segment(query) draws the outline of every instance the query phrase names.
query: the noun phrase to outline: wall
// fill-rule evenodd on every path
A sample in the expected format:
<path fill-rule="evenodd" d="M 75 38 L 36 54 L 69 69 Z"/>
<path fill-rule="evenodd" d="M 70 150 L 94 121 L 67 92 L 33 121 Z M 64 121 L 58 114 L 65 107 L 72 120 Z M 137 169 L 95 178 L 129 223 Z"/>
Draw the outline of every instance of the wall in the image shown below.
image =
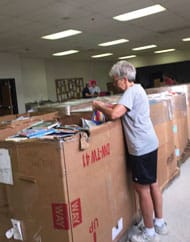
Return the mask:
<path fill-rule="evenodd" d="M 55 60 L 47 60 L 28 58 L 22 58 L 17 55 L 13 55 L 0 53 L 0 78 L 14 78 L 15 80 L 19 113 L 25 113 L 25 103 L 38 101 L 41 99 L 45 100 L 49 99 L 56 102 L 55 79 L 59 78 L 78 77 L 83 77 L 85 82 L 91 79 L 97 80 L 98 84 L 102 90 L 106 90 L 106 84 L 109 80 L 108 72 L 111 67 L 110 62 L 101 61 L 85 62 L 78 62 Z"/>
<path fill-rule="evenodd" d="M 23 100 L 24 100 L 23 93 L 23 84 L 21 75 L 20 60 L 19 56 L 15 55 L 0 53 L 0 77 L 1 79 L 5 78 L 11 78 L 15 79 L 16 88 L 17 96 L 18 107 L 19 113 L 21 113 L 25 111 L 25 108 Z"/>
<path fill-rule="evenodd" d="M 175 50 L 177 51 L 165 53 L 159 54 L 152 54 L 152 52 L 147 52 L 147 55 L 143 57 L 143 56 L 140 55 L 140 52 L 134 53 L 138 56 L 135 58 L 128 60 L 132 63 L 137 67 L 141 67 L 157 65 L 162 64 L 179 62 L 184 61 L 190 60 L 190 50 L 188 51 L 181 51 Z"/>
<path fill-rule="evenodd" d="M 22 58 L 17 55 L 13 55 L 4 53 L 0 53 L 0 78 L 14 78 L 15 80 L 17 96 L 18 103 L 19 113 L 25 112 L 25 102 L 31 102 L 38 101 L 41 99 L 49 99 L 56 102 L 55 79 L 59 78 L 78 77 L 83 77 L 85 82 L 91 79 L 97 80 L 98 84 L 102 90 L 106 90 L 106 83 L 110 81 L 108 74 L 111 67 L 117 60 L 112 62 L 102 61 L 83 61 L 79 62 L 75 61 L 66 61 L 59 59 L 53 59 L 49 60 L 26 58 Z M 147 53 L 147 57 L 143 57 L 137 54 L 137 58 L 130 59 L 129 61 L 137 67 L 141 67 L 152 66 L 160 64 L 172 63 L 189 60 L 190 52 L 184 52 L 176 51 L 167 54 L 151 55 Z M 189 67 L 186 71 L 186 77 L 190 79 Z"/>
<path fill-rule="evenodd" d="M 97 82 L 102 91 L 107 90 L 106 85 L 106 83 L 110 81 L 108 74 L 109 71 L 111 67 L 112 63 L 103 61 L 95 61 L 91 62 L 83 61 L 81 62 L 75 61 L 52 60 L 46 60 L 46 72 L 47 80 L 48 96 L 50 100 L 55 101 L 56 101 L 55 79 L 66 78 L 84 77 L 84 83 L 90 80 L 91 79 L 95 79 Z"/>
<path fill-rule="evenodd" d="M 148 53 L 146 57 L 138 56 L 137 52 L 137 57 L 129 60 L 130 62 L 134 64 L 137 69 L 137 78 L 138 82 L 142 83 L 145 88 L 148 88 L 153 87 L 153 78 L 156 74 L 160 77 L 164 72 L 170 74 L 172 74 L 178 83 L 185 83 L 190 82 L 190 75 L 189 71 L 190 67 L 190 63 L 189 61 L 190 51 L 182 52 L 184 51 L 173 51 L 175 52 L 170 52 L 162 54 L 148 55 Z"/>
<path fill-rule="evenodd" d="M 137 68 L 137 81 L 141 82 L 144 86 L 145 88 L 149 88 L 154 87 L 154 80 L 156 79 L 160 79 L 160 81 L 163 81 L 163 74 L 170 75 L 175 79 L 177 83 L 189 83 L 190 81 L 190 75 L 189 71 L 190 67 L 190 61 L 185 61 L 183 62 L 179 62 L 167 64 L 163 64 L 152 66 L 143 67 Z"/>
<path fill-rule="evenodd" d="M 44 60 L 40 59 L 31 59 L 21 58 L 21 66 L 23 85 L 24 101 L 25 103 L 43 100 L 47 100 L 48 98 L 47 89 L 46 74 Z"/>

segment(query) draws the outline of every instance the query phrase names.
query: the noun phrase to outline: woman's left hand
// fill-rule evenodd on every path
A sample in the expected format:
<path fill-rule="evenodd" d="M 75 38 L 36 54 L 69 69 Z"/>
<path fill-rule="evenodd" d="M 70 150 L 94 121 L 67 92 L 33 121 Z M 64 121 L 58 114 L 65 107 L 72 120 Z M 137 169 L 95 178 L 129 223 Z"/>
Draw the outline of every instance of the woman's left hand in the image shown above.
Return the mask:
<path fill-rule="evenodd" d="M 94 100 L 92 104 L 92 106 L 94 110 L 98 110 L 100 108 L 105 105 L 105 103 L 101 101 Z"/>

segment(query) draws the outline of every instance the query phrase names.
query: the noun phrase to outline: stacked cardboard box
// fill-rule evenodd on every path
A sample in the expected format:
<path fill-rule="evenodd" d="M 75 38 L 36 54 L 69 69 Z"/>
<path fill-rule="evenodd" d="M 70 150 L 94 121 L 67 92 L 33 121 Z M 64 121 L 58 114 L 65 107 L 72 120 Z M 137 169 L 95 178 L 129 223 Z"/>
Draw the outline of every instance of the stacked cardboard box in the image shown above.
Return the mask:
<path fill-rule="evenodd" d="M 146 93 L 149 94 L 153 94 L 158 93 L 160 94 L 164 92 L 167 92 L 175 94 L 175 93 L 178 94 L 180 93 L 185 95 L 186 99 L 187 111 L 187 118 L 188 128 L 187 126 L 188 139 L 190 139 L 190 84 L 182 84 L 180 85 L 167 86 L 163 87 L 153 88 L 146 89 Z"/>
<path fill-rule="evenodd" d="M 29 118 L 29 120 L 17 121 L 2 130 L 0 146 L 0 217 L 0 241 L 5 242 L 9 241 L 46 242 L 54 241 L 77 242 L 118 241 L 130 226 L 139 216 L 139 205 L 132 186 L 130 170 L 127 166 L 124 137 L 123 136 L 121 121 L 108 122 L 90 129 L 90 134 L 82 131 L 66 139 L 30 139 L 18 142 L 10 141 L 4 141 L 5 138 L 39 120 L 48 120 L 57 119 L 64 124 L 79 124 L 81 116 L 90 119 L 92 112 L 81 112 L 85 105 L 81 102 L 79 106 L 73 106 L 73 112 L 71 116 L 61 116 L 56 112 L 52 114 L 43 114 Z M 158 166 L 158 180 L 161 188 L 164 188 L 179 171 L 177 164 L 176 148 L 183 150 L 187 141 L 187 112 L 185 96 L 180 94 L 157 99 L 153 96 L 150 105 L 151 118 L 158 136 L 160 145 L 158 152 L 159 157 Z M 119 96 L 107 97 L 104 101 L 113 103 Z M 92 101 L 85 103 L 90 106 Z M 177 132 L 175 132 L 175 125 L 177 125 Z"/>
<path fill-rule="evenodd" d="M 180 160 L 182 158 L 183 154 L 188 142 L 188 134 L 187 115 L 187 111 L 186 98 L 185 94 L 181 94 L 177 95 L 173 95 L 171 98 L 172 107 L 173 113 L 173 128 L 175 147 L 175 152 L 178 160 Z"/>
<path fill-rule="evenodd" d="M 189 103 L 190 98 L 189 89 L 190 91 L 190 86 L 189 84 L 185 84 L 183 85 L 179 85 L 169 86 L 157 88 L 146 89 L 147 94 L 150 95 L 157 95 L 163 98 L 166 98 L 170 100 L 170 102 L 169 106 L 172 114 L 173 124 L 173 138 L 175 142 L 175 153 L 177 157 L 178 163 L 180 163 L 180 160 L 183 159 L 183 155 L 186 147 L 190 138 L 190 101 Z"/>
<path fill-rule="evenodd" d="M 169 99 L 157 98 L 158 99 L 153 99 L 150 103 L 150 109 L 151 119 L 153 123 L 155 130 L 159 140 L 158 159 L 158 181 L 161 188 L 162 189 L 167 185 L 172 178 L 172 177 L 176 175 L 179 171 L 177 164 L 177 161 L 175 153 L 175 144 L 173 136 L 173 118 L 171 108 L 171 103 Z"/>

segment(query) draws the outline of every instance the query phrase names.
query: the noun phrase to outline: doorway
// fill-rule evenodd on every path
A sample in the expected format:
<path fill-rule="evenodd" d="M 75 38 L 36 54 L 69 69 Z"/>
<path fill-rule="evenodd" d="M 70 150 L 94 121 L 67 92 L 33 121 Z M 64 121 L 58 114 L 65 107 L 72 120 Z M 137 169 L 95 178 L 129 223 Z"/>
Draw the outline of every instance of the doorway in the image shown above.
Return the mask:
<path fill-rule="evenodd" d="M 15 79 L 0 79 L 0 116 L 4 115 L 13 114 L 18 114 L 17 93 L 16 95 L 16 92 Z"/>

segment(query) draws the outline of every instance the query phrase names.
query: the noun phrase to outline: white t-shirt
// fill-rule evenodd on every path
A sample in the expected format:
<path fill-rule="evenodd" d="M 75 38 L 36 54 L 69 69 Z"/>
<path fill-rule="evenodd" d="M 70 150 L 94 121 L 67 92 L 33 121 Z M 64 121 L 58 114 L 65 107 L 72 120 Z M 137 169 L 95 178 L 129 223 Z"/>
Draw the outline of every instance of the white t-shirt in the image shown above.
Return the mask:
<path fill-rule="evenodd" d="M 90 87 L 89 89 L 91 94 L 94 95 L 95 93 L 99 94 L 101 90 L 99 90 L 101 89 L 97 86 L 93 87 Z"/>
<path fill-rule="evenodd" d="M 122 118 L 122 122 L 125 136 L 129 154 L 138 156 L 146 154 L 152 152 L 158 148 L 158 139 L 155 132 L 152 122 L 150 118 L 150 108 L 148 99 L 147 95 L 144 90 L 140 84 L 135 84 L 128 88 L 121 97 L 118 102 L 118 104 L 124 105 L 128 110 Z"/>

